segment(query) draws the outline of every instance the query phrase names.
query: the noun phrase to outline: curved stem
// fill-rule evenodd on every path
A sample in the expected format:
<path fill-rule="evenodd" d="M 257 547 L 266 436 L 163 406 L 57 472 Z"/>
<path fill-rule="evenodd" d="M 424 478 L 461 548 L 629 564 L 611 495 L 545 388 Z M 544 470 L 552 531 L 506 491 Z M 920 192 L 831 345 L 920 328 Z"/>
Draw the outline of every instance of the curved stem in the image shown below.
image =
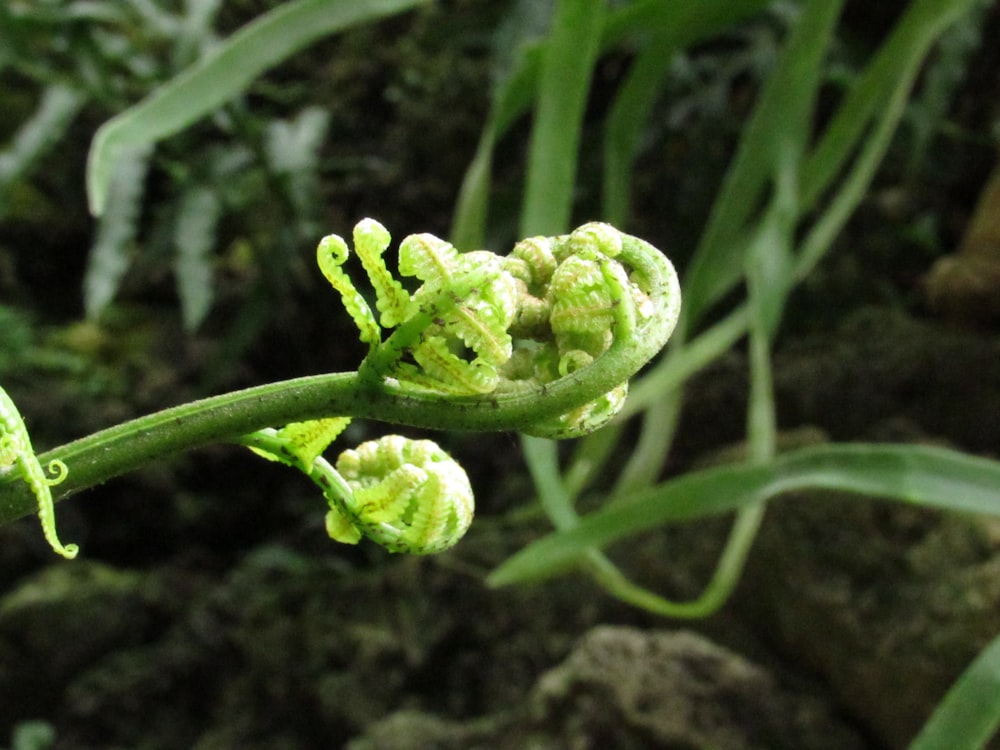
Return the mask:
<path fill-rule="evenodd" d="M 60 499 L 174 453 L 218 442 L 239 442 L 240 436 L 266 427 L 331 416 L 364 418 L 428 429 L 490 431 L 529 429 L 532 425 L 584 405 L 628 380 L 661 349 L 676 324 L 681 299 L 677 278 L 669 261 L 649 244 L 625 234 L 621 258 L 643 279 L 655 312 L 639 326 L 622 325 L 609 349 L 587 366 L 547 384 L 482 395 L 450 395 L 404 387 L 390 379 L 379 381 L 350 372 L 310 376 L 250 388 L 177 406 L 106 429 L 41 454 L 40 462 L 63 461 L 70 470 L 64 482 L 53 488 L 53 500 Z M 33 512 L 35 500 L 24 481 L 0 482 L 0 525 Z"/>
<path fill-rule="evenodd" d="M 634 583 L 617 568 L 595 548 L 589 549 L 586 561 L 590 573 L 605 589 L 608 593 L 624 602 L 661 616 L 680 619 L 702 619 L 715 613 L 726 603 L 738 582 L 767 505 L 763 501 L 743 508 L 737 516 L 710 582 L 696 599 L 684 601 L 670 600 Z"/>
<path fill-rule="evenodd" d="M 353 491 L 342 475 L 322 456 L 318 456 L 307 465 L 290 457 L 286 461 L 280 457 L 281 462 L 299 469 L 315 483 L 328 498 L 331 493 L 344 500 L 351 496 Z M 272 429 L 255 431 L 241 436 L 236 442 L 242 445 L 262 450 L 275 457 L 287 456 L 287 443 Z"/>

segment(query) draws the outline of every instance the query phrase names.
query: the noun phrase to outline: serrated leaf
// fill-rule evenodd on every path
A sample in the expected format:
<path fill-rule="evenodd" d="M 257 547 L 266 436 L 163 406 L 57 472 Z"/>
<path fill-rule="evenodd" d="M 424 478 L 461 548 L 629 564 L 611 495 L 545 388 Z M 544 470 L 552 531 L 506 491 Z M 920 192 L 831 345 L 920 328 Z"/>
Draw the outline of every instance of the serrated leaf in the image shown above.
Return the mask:
<path fill-rule="evenodd" d="M 95 136 L 88 156 L 87 191 L 92 214 L 100 215 L 110 201 L 109 186 L 118 160 L 130 149 L 149 146 L 161 139 L 178 132 L 239 94 L 260 74 L 304 47 L 327 35 L 354 25 L 374 21 L 410 8 L 427 0 L 294 0 L 278 6 L 240 29 L 192 66 L 167 83 L 159 87 L 142 101 L 103 124 Z"/>
<path fill-rule="evenodd" d="M 288 450 L 306 466 L 310 466 L 343 431 L 350 424 L 351 419 L 347 417 L 333 417 L 290 424 L 278 431 L 278 436 L 288 441 Z"/>
<path fill-rule="evenodd" d="M 0 152 L 0 190 L 8 182 L 21 176 L 50 148 L 62 137 L 75 115 L 83 104 L 83 95 L 65 86 L 54 85 L 46 88 L 37 109 L 31 117 L 23 123 L 11 140 L 9 147 Z"/>
<path fill-rule="evenodd" d="M 149 157 L 153 147 L 148 146 L 123 152 L 117 162 L 108 192 L 107 209 L 98 221 L 97 236 L 91 250 L 83 285 L 85 311 L 88 318 L 96 318 L 116 294 L 123 278 L 131 263 L 131 249 L 136 236 Z"/>
<path fill-rule="evenodd" d="M 402 275 L 415 277 L 423 281 L 426 289 L 438 289 L 448 281 L 451 272 L 459 257 L 457 250 L 451 244 L 428 233 L 408 235 L 402 242 L 399 249 L 399 271 Z"/>
<path fill-rule="evenodd" d="M 221 211 L 220 200 L 214 190 L 204 187 L 196 187 L 184 193 L 177 216 L 174 232 L 174 241 L 176 249 L 174 271 L 185 329 L 191 331 L 197 329 L 209 312 L 214 298 L 214 281 L 212 253 L 216 237 L 216 229 Z"/>
<path fill-rule="evenodd" d="M 333 417 L 287 424 L 279 430 L 268 428 L 254 433 L 252 437 L 265 437 L 266 448 L 248 441 L 245 446 L 257 455 L 270 461 L 281 463 L 309 474 L 315 461 L 352 421 L 350 417 Z"/>

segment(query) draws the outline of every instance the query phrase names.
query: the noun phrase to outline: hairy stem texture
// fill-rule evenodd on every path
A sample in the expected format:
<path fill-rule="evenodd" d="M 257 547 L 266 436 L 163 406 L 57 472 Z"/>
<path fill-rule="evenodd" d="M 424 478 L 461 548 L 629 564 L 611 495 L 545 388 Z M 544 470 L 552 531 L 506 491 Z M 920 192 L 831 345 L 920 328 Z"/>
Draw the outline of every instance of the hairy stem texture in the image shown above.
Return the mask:
<path fill-rule="evenodd" d="M 591 402 L 624 383 L 663 347 L 679 315 L 680 297 L 677 278 L 670 261 L 648 243 L 623 234 L 620 260 L 645 287 L 652 311 L 638 323 L 633 315 L 618 315 L 613 343 L 590 363 L 545 384 L 526 383 L 487 394 L 444 393 L 411 388 L 392 378 L 359 377 L 357 372 L 315 375 L 255 387 L 177 406 L 100 431 L 37 456 L 42 465 L 61 460 L 70 469 L 64 481 L 51 489 L 55 501 L 174 453 L 220 442 L 239 442 L 241 436 L 267 427 L 333 416 L 361 418 L 422 428 L 465 431 L 525 430 Z M 0 525 L 33 512 L 36 501 L 25 482 L 0 481 Z"/>

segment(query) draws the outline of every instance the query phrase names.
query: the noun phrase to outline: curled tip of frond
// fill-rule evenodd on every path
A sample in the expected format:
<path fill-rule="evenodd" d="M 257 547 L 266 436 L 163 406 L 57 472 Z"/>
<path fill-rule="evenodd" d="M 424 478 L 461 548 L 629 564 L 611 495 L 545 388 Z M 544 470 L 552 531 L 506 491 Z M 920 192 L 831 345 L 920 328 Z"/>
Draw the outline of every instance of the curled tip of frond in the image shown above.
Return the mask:
<path fill-rule="evenodd" d="M 586 252 L 598 252 L 608 257 L 617 257 L 622 251 L 623 242 L 622 233 L 609 224 L 602 222 L 589 222 L 575 229 L 569 236 L 566 243 L 568 251 L 572 254 L 580 254 Z"/>
<path fill-rule="evenodd" d="M 400 243 L 398 273 L 423 282 L 410 294 L 385 268 L 380 256 L 391 239 L 383 226 L 367 218 L 355 228 L 355 245 L 374 288 L 383 328 L 395 329 L 384 338 L 358 292 L 342 274 L 331 271 L 329 259 L 324 270 L 362 330 L 362 340 L 377 342 L 361 371 L 367 377 L 397 380 L 401 385 L 448 394 L 483 395 L 494 391 L 542 389 L 554 380 L 585 368 L 579 352 L 596 361 L 619 339 L 637 335 L 646 322 L 658 315 L 652 300 L 664 290 L 650 288 L 650 280 L 630 266 L 635 249 L 658 256 L 665 267 L 673 305 L 678 303 L 674 270 L 655 249 L 605 223 L 591 221 L 567 235 L 529 238 L 518 242 L 506 258 L 484 251 L 460 253 L 449 243 L 430 234 L 411 234 Z M 622 404 L 620 383 L 608 383 L 609 391 L 588 409 L 574 411 L 581 435 Z M 662 346 L 677 316 L 674 308 L 662 321 L 667 329 L 651 337 Z M 560 435 L 573 431 L 573 417 L 559 421 Z"/>
<path fill-rule="evenodd" d="M 53 549 L 59 554 L 66 559 L 75 559 L 79 552 L 79 546 L 75 544 L 69 544 L 63 545 L 59 544 L 58 546 L 53 545 Z"/>
<path fill-rule="evenodd" d="M 322 238 L 317 247 L 317 259 L 321 268 L 328 262 L 332 261 L 336 265 L 341 265 L 347 260 L 349 253 L 348 246 L 341 236 L 334 234 L 330 234 Z"/>
<path fill-rule="evenodd" d="M 47 464 L 46 469 L 51 476 L 47 479 L 48 485 L 56 485 L 64 481 L 68 474 L 68 469 L 65 463 L 59 459 L 54 459 Z"/>
<path fill-rule="evenodd" d="M 364 247 L 378 253 L 384 252 L 388 247 L 391 241 L 391 235 L 388 229 L 378 221 L 370 218 L 364 218 L 355 225 L 353 236 L 356 248 Z"/>
<path fill-rule="evenodd" d="M 474 498 L 468 478 L 461 466 L 432 441 L 408 439 L 398 435 L 389 435 L 343 452 L 336 463 L 336 468 L 352 490 L 350 496 L 333 501 L 327 517 L 327 528 L 334 539 L 354 544 L 364 535 L 393 552 L 416 554 L 433 554 L 452 547 L 468 530 L 474 514 Z"/>

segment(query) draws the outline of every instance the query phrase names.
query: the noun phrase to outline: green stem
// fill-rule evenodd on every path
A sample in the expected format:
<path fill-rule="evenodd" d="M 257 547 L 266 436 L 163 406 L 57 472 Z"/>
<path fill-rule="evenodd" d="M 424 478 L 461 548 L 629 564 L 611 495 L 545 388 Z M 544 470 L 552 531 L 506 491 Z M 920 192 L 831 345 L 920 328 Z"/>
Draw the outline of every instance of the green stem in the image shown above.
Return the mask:
<path fill-rule="evenodd" d="M 265 451 L 278 460 L 303 472 L 316 484 L 328 499 L 331 492 L 344 500 L 351 497 L 353 491 L 345 479 L 332 465 L 321 456 L 314 458 L 308 465 L 288 454 L 288 442 L 271 429 L 255 431 L 241 436 L 236 442 L 245 446 Z"/>
<path fill-rule="evenodd" d="M 649 244 L 625 234 L 621 259 L 643 278 L 655 312 L 634 330 L 623 324 L 609 349 L 590 365 L 547 384 L 482 395 L 449 395 L 402 386 L 391 380 L 362 379 L 357 372 L 317 375 L 264 385 L 188 403 L 120 424 L 39 455 L 43 466 L 54 460 L 64 461 L 69 470 L 66 480 L 53 488 L 53 500 L 60 499 L 174 453 L 220 442 L 239 442 L 241 436 L 267 427 L 332 416 L 360 418 L 430 429 L 483 431 L 522 430 L 591 402 L 629 379 L 662 348 L 674 327 L 679 313 L 680 295 L 677 278 L 668 260 Z M 0 526 L 35 511 L 35 501 L 27 484 L 21 481 L 0 482 Z"/>

